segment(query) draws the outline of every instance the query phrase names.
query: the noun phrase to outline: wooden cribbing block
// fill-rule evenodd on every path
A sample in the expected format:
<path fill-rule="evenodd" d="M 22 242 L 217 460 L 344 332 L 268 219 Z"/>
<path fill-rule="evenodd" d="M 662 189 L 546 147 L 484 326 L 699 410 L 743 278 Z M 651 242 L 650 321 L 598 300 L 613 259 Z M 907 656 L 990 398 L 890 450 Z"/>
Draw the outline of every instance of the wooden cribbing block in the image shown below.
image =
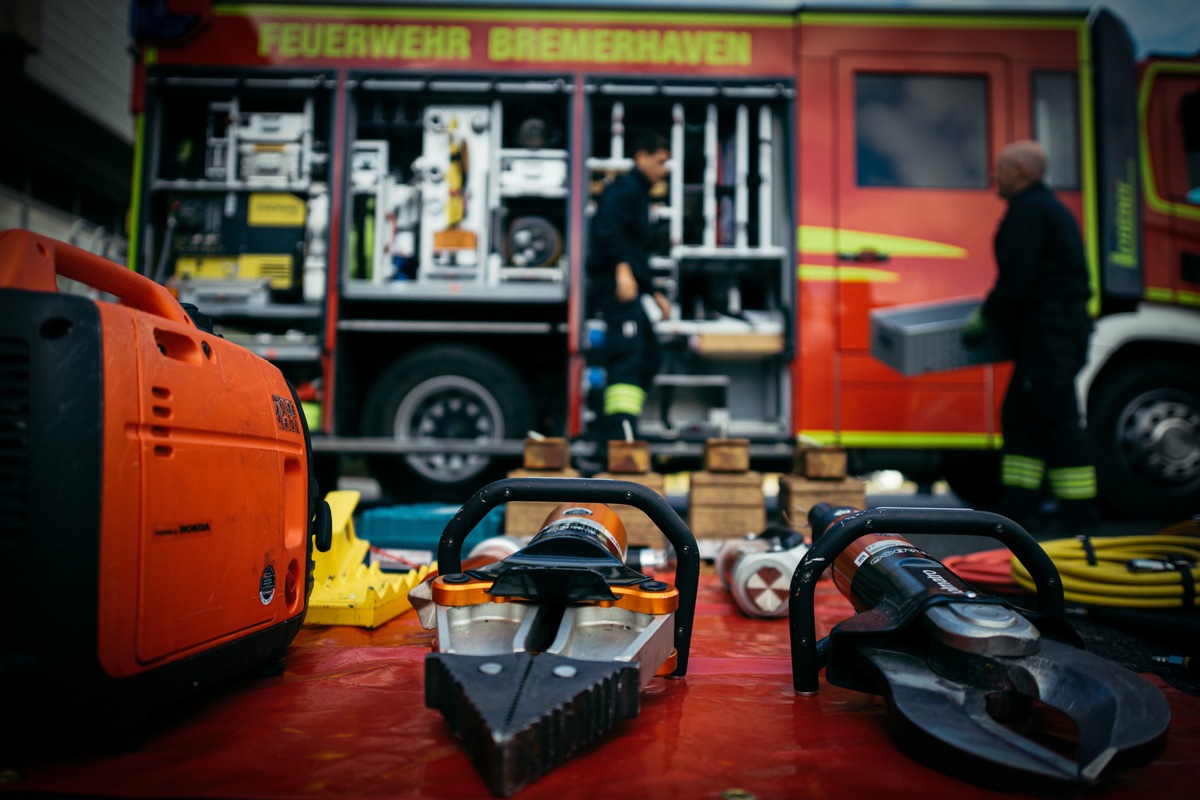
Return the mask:
<path fill-rule="evenodd" d="M 689 507 L 689 523 L 694 535 L 697 539 L 739 539 L 748 535 L 762 532 L 766 526 L 765 507 L 760 509 L 753 508 L 719 507 Z"/>
<path fill-rule="evenodd" d="M 613 509 L 617 513 L 625 527 L 629 546 L 641 545 L 660 549 L 666 546 L 667 540 L 657 526 L 653 524 L 643 511 L 634 507 L 620 504 L 611 504 Z M 603 472 L 595 475 L 595 479 L 608 479 L 628 481 L 646 486 L 665 498 L 665 483 L 663 474 L 651 472 L 641 473 L 625 473 Z"/>
<path fill-rule="evenodd" d="M 713 472 L 726 472 L 730 473 L 747 471 L 750 466 L 750 451 L 748 439 L 708 439 L 704 446 L 704 469 Z"/>
<path fill-rule="evenodd" d="M 505 503 L 504 530 L 506 535 L 520 538 L 533 536 L 539 531 L 550 513 L 560 504 L 555 502 L 530 502 L 523 501 Z M 510 478 L 548 477 L 557 478 L 579 478 L 582 474 L 577 470 L 570 468 L 555 470 L 538 470 L 520 469 L 511 471 L 506 475 Z"/>
<path fill-rule="evenodd" d="M 794 453 L 794 474 L 811 479 L 844 479 L 847 475 L 847 454 L 843 448 L 798 446 Z"/>
<path fill-rule="evenodd" d="M 802 530 L 808 526 L 808 512 L 816 503 L 826 502 L 836 506 L 851 506 L 857 509 L 866 509 L 866 483 L 856 477 L 845 477 L 840 480 L 824 479 L 811 479 L 797 475 L 785 475 L 780 478 L 779 491 L 779 506 L 784 519 L 794 528 Z"/>
<path fill-rule="evenodd" d="M 650 473 L 650 454 L 648 442 L 638 441 L 629 442 L 621 440 L 608 441 L 607 472 L 627 474 Z"/>
<path fill-rule="evenodd" d="M 541 439 L 527 438 L 524 443 L 523 466 L 525 470 L 564 470 L 571 468 L 569 442 L 563 438 L 547 438 Z"/>
<path fill-rule="evenodd" d="M 732 472 L 701 471 L 692 473 L 689 492 L 689 525 L 696 538 L 738 538 L 750 533 L 759 533 L 766 528 L 766 516 L 762 474 L 756 471 Z"/>

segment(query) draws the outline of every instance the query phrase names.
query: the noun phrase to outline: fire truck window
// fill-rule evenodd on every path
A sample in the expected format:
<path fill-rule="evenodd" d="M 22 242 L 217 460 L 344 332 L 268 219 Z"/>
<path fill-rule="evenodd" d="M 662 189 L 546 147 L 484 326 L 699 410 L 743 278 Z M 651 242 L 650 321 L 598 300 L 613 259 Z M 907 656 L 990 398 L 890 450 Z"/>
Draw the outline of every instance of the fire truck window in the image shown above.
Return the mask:
<path fill-rule="evenodd" d="M 1049 164 L 1045 181 L 1048 186 L 1057 189 L 1080 189 L 1077 86 L 1075 74 L 1065 72 L 1039 72 L 1033 74 L 1031 83 L 1033 136 L 1046 150 Z"/>
<path fill-rule="evenodd" d="M 1185 95 L 1181 100 L 1180 115 L 1183 140 L 1187 166 L 1188 190 L 1186 196 L 1188 202 L 1200 204 L 1200 90 Z"/>
<path fill-rule="evenodd" d="M 855 77 L 856 109 L 857 185 L 876 187 L 953 188 L 988 188 L 987 119 L 987 86 L 985 77 L 887 74 L 860 74 Z"/>

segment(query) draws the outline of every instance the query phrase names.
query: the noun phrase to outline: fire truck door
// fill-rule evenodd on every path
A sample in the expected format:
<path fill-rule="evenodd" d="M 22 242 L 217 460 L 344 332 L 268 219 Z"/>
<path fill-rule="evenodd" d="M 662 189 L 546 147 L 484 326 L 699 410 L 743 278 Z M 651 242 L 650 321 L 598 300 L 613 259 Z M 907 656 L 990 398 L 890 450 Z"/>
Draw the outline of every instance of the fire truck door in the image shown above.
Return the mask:
<path fill-rule="evenodd" d="M 938 403 L 888 403 L 877 393 L 898 375 L 870 354 L 869 312 L 873 308 L 984 295 L 995 277 L 991 240 L 1004 208 L 990 179 L 995 151 L 1013 135 L 1007 60 L 996 55 L 956 56 L 911 53 L 853 54 L 837 57 L 833 116 L 835 149 L 833 231 L 828 240 L 838 282 L 837 349 L 842 381 L 843 431 L 945 431 L 947 409 Z M 984 387 L 991 371 L 977 368 L 966 375 L 969 412 L 954 412 L 960 419 L 949 424 L 966 432 L 988 432 L 992 409 Z"/>

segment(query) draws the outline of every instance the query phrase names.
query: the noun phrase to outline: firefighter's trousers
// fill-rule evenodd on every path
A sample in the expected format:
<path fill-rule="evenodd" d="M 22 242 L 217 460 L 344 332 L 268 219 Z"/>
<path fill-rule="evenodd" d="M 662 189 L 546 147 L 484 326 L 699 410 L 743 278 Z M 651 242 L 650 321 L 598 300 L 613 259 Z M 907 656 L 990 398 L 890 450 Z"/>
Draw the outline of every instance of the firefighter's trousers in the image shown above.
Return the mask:
<path fill-rule="evenodd" d="M 1006 489 L 1035 493 L 1047 482 L 1052 495 L 1062 503 L 1091 502 L 1096 496 L 1095 470 L 1088 439 L 1081 425 L 1075 381 L 1086 360 L 1088 341 L 1092 325 L 1083 302 L 1073 303 L 1047 303 L 1038 311 L 1025 317 L 1010 336 L 1014 346 L 1014 371 L 1002 408 L 1002 422 L 1005 445 L 1001 479 Z"/>
<path fill-rule="evenodd" d="M 660 349 L 652 324 L 645 314 L 640 298 L 628 303 L 620 303 L 614 298 L 607 298 L 601 303 L 600 311 L 606 322 L 607 331 L 604 348 L 606 376 L 603 435 L 608 440 L 625 438 L 624 423 L 628 423 L 636 437 L 636 420 L 641 415 L 647 394 L 660 365 Z"/>

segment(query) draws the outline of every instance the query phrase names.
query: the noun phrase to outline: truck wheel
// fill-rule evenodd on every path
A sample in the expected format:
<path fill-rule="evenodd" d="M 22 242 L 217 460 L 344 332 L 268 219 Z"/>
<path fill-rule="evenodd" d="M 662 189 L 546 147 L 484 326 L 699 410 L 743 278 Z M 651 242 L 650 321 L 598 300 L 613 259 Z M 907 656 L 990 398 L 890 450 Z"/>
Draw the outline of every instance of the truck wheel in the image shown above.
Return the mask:
<path fill-rule="evenodd" d="M 420 349 L 399 359 L 383 372 L 369 393 L 364 408 L 364 433 L 406 441 L 435 442 L 439 439 L 472 439 L 480 442 L 523 437 L 531 424 L 531 399 L 523 378 L 498 356 L 478 348 L 461 345 L 440 345 Z M 368 460 L 373 474 L 391 499 L 463 502 L 489 481 L 502 476 L 496 458 L 487 454 L 455 452 L 413 454 L 400 458 L 375 456 Z"/>
<path fill-rule="evenodd" d="M 1095 452 L 1100 501 L 1106 507 L 1129 518 L 1176 519 L 1190 516 L 1200 511 L 1200 376 L 1191 364 L 1162 362 L 1134 365 L 1104 380 L 1093 390 L 1089 407 L 1088 428 Z"/>

